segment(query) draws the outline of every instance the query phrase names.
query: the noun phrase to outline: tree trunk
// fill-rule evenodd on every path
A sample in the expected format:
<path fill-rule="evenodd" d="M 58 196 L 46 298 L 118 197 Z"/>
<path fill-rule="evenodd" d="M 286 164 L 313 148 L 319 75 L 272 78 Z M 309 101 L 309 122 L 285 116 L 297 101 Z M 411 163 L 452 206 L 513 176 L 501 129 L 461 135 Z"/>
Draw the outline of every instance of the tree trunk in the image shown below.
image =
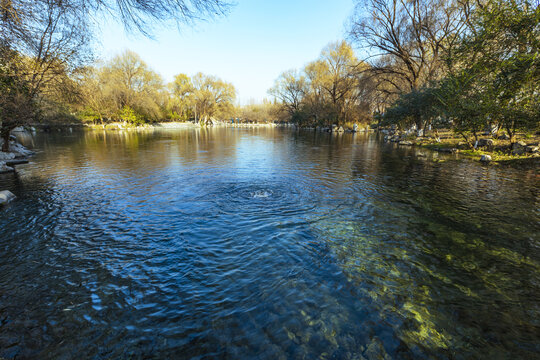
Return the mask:
<path fill-rule="evenodd" d="M 0 130 L 0 136 L 3 140 L 4 141 L 2 147 L 2 152 L 9 152 L 9 141 L 11 129 L 10 128 L 2 127 Z"/>

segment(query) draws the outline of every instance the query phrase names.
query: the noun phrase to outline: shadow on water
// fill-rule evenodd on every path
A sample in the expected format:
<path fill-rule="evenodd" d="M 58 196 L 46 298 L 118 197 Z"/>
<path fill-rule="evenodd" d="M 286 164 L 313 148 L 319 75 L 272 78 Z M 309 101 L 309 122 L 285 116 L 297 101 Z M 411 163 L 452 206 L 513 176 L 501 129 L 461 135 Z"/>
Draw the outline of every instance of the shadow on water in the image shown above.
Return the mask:
<path fill-rule="evenodd" d="M 532 170 L 487 167 L 431 152 L 381 143 L 374 135 L 292 132 L 279 129 L 217 129 L 147 132 L 91 132 L 39 135 L 30 139 L 38 152 L 29 165 L 20 166 L 17 174 L 0 175 L 0 188 L 12 190 L 19 198 L 0 213 L 0 357 L 10 358 L 284 358 L 335 358 L 352 359 L 409 358 L 533 358 L 540 350 L 538 297 L 540 278 L 538 175 Z"/>

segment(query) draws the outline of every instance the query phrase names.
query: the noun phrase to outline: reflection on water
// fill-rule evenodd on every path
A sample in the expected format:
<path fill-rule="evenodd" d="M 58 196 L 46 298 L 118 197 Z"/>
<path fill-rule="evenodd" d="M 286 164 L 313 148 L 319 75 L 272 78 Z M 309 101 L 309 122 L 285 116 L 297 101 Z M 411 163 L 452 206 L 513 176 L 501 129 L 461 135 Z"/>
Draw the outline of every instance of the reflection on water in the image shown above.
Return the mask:
<path fill-rule="evenodd" d="M 66 135 L 56 134 L 29 139 L 39 152 L 28 165 L 20 166 L 18 174 L 0 175 L 0 188 L 12 190 L 19 198 L 0 213 L 0 357 L 10 358 L 300 358 L 376 359 L 393 358 L 534 358 L 540 350 L 540 317 L 539 182 L 537 173 L 456 160 L 426 151 L 380 143 L 374 136 L 287 132 L 279 129 L 206 129 L 146 133 L 124 132 L 89 132 Z"/>

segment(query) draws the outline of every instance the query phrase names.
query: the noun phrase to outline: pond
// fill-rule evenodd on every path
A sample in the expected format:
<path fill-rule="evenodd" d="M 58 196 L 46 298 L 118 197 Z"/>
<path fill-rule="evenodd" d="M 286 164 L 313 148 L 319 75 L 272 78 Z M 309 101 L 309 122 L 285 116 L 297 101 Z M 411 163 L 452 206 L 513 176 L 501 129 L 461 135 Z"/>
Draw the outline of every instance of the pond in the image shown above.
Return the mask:
<path fill-rule="evenodd" d="M 19 198 L 0 211 L 0 358 L 80 359 L 137 358 L 379 359 L 394 358 L 534 358 L 540 352 L 540 179 L 537 171 L 486 165 L 413 148 L 382 143 L 375 134 L 335 134 L 291 131 L 279 128 L 216 128 L 141 132 L 85 132 L 42 134 L 26 139 L 38 152 L 28 165 L 19 166 L 17 174 L 0 174 L 0 190 L 11 190 Z"/>

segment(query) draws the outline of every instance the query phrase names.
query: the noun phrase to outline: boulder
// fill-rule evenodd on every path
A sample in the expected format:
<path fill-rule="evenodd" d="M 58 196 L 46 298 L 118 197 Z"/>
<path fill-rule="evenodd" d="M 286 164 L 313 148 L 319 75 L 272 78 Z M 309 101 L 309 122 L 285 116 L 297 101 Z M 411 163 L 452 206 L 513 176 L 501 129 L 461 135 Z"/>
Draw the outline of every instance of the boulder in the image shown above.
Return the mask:
<path fill-rule="evenodd" d="M 359 128 L 358 124 L 355 123 L 353 126 L 352 130 L 353 132 L 357 132 Z"/>
<path fill-rule="evenodd" d="M 333 132 L 337 131 L 338 127 L 337 125 L 333 124 L 332 123 L 331 130 Z"/>
<path fill-rule="evenodd" d="M 492 159 L 490 155 L 482 155 L 480 159 L 481 162 L 483 162 L 487 163 L 491 161 Z"/>
<path fill-rule="evenodd" d="M 15 199 L 16 197 L 14 194 L 7 190 L 3 190 L 5 191 L 0 191 L 0 205 L 3 205 L 8 203 Z"/>
<path fill-rule="evenodd" d="M 437 150 L 437 151 L 445 153 L 451 153 L 451 154 L 459 152 L 458 151 L 458 149 L 454 148 L 441 148 Z"/>
<path fill-rule="evenodd" d="M 34 152 L 28 149 L 22 145 L 15 141 L 10 141 L 10 145 L 9 148 L 10 152 L 8 153 L 4 153 L 0 151 L 0 160 L 5 160 L 5 159 L 9 160 L 13 158 L 12 155 L 4 155 L 7 154 L 14 154 L 14 157 L 20 158 L 21 157 L 26 157 L 34 154 Z M 3 140 L 1 138 L 0 140 L 0 148 L 1 148 L 3 144 Z"/>
<path fill-rule="evenodd" d="M 527 145 L 522 141 L 518 141 L 520 142 L 513 143 L 512 146 L 512 155 L 521 155 L 524 153 L 525 153 Z"/>
<path fill-rule="evenodd" d="M 525 147 L 525 151 L 528 153 L 538 153 L 539 151 L 539 147 L 534 145 L 529 145 Z"/>
<path fill-rule="evenodd" d="M 399 141 L 398 145 L 399 143 L 399 145 L 408 146 L 412 146 L 413 144 L 413 142 L 409 141 L 405 141 L 405 140 L 403 141 Z"/>
<path fill-rule="evenodd" d="M 478 142 L 478 147 L 490 147 L 494 146 L 494 140 L 490 139 L 479 139 Z"/>
<path fill-rule="evenodd" d="M 339 128 L 338 127 L 336 131 L 339 132 L 344 132 L 344 129 L 341 125 Z"/>

